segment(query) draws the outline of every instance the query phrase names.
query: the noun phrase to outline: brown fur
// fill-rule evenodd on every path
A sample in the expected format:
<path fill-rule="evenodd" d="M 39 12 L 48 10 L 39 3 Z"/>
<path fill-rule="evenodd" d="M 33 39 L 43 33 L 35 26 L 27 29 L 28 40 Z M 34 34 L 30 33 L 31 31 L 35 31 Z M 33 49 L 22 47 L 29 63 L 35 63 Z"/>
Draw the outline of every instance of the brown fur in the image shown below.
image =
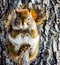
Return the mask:
<path fill-rule="evenodd" d="M 8 42 L 9 55 L 13 58 L 11 59 L 14 59 L 18 64 L 17 59 L 18 61 L 19 56 L 14 50 L 14 46 L 10 44 L 12 43 Z M 24 9 L 20 11 L 16 11 L 18 12 L 22 13 L 21 14 L 19 18 L 21 19 L 19 19 L 19 23 L 23 20 L 20 18 L 24 17 L 25 17 L 24 22 L 28 23 L 27 22 L 27 17 L 30 12 L 26 9 L 24 11 Z M 39 48 L 39 43 L 38 42 L 35 50 L 33 55 L 32 53 L 31 55 L 31 52 L 29 58 L 31 62 L 33 60 L 37 57 L 37 56 Z M 28 33 L 32 36 L 30 37 L 34 38 L 38 36 L 38 32 L 37 27 L 33 30 L 29 30 L 29 32 Z M 26 31 L 14 30 L 13 30 L 10 32 L 13 38 L 14 38 L 20 33 L 26 33 Z M 46 14 L 44 13 L 43 17 L 39 19 L 39 16 L 38 18 L 36 17 L 38 19 L 35 19 L 36 26 L 38 24 L 44 23 L 43 22 L 46 18 Z M 16 16 L 14 17 L 9 16 L 11 17 L 9 18 L 8 16 L 8 21 L 7 22 L 9 23 L 6 23 L 6 28 L 10 27 L 9 26 L 10 23 L 11 25 L 10 21 L 11 23 L 12 18 L 14 19 L 12 20 L 14 20 Z M 36 15 L 38 16 L 37 13 Z M 15 12 L 15 11 L 14 10 L 14 12 Z M 12 15 L 12 14 L 11 13 L 11 15 Z M 15 22 L 12 22 L 13 23 Z M 32 23 L 33 23 L 33 22 L 32 21 Z"/>

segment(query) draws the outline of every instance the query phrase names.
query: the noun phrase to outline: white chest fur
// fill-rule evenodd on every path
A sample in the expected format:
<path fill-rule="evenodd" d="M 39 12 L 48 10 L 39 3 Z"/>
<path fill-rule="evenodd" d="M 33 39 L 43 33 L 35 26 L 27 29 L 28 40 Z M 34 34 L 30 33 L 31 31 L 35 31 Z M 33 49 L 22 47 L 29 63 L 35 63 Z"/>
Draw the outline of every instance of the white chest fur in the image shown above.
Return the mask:
<path fill-rule="evenodd" d="M 32 49 L 31 50 L 32 53 L 34 53 L 37 43 L 38 45 L 39 39 L 39 34 L 36 38 L 32 38 L 29 33 L 26 33 L 25 35 L 21 33 L 15 38 L 11 38 L 13 37 L 9 34 L 8 36 L 9 40 L 12 44 L 13 45 L 15 46 L 15 51 L 20 50 L 18 49 L 22 46 L 21 45 L 25 44 L 29 44 L 30 45 Z"/>

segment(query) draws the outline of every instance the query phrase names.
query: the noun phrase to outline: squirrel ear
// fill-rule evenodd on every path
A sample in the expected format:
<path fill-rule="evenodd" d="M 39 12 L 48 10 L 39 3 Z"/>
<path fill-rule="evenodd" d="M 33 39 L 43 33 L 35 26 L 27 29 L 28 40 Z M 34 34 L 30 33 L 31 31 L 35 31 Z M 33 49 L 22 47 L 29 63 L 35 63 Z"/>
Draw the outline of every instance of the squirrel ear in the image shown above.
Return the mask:
<path fill-rule="evenodd" d="M 45 11 L 42 9 L 38 10 L 30 10 L 31 13 L 33 18 L 34 18 L 35 21 L 37 25 L 38 25 L 44 22 L 45 19 L 46 21 L 47 17 Z"/>
<path fill-rule="evenodd" d="M 16 15 L 15 10 L 11 10 L 13 11 L 8 15 L 6 23 L 5 22 L 5 27 L 8 28 L 9 28 L 10 24 L 13 23 L 14 19 L 15 21 Z"/>

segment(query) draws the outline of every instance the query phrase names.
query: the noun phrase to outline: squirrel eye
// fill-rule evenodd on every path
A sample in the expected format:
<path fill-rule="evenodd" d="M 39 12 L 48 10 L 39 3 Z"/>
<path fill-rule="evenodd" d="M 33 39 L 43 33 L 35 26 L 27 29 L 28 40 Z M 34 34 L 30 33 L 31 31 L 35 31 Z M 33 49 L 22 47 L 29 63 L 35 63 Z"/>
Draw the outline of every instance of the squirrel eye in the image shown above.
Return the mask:
<path fill-rule="evenodd" d="M 16 18 L 14 22 L 14 23 L 16 26 L 18 22 L 18 18 Z"/>
<path fill-rule="evenodd" d="M 29 20 L 30 20 L 29 16 L 28 19 Z"/>

